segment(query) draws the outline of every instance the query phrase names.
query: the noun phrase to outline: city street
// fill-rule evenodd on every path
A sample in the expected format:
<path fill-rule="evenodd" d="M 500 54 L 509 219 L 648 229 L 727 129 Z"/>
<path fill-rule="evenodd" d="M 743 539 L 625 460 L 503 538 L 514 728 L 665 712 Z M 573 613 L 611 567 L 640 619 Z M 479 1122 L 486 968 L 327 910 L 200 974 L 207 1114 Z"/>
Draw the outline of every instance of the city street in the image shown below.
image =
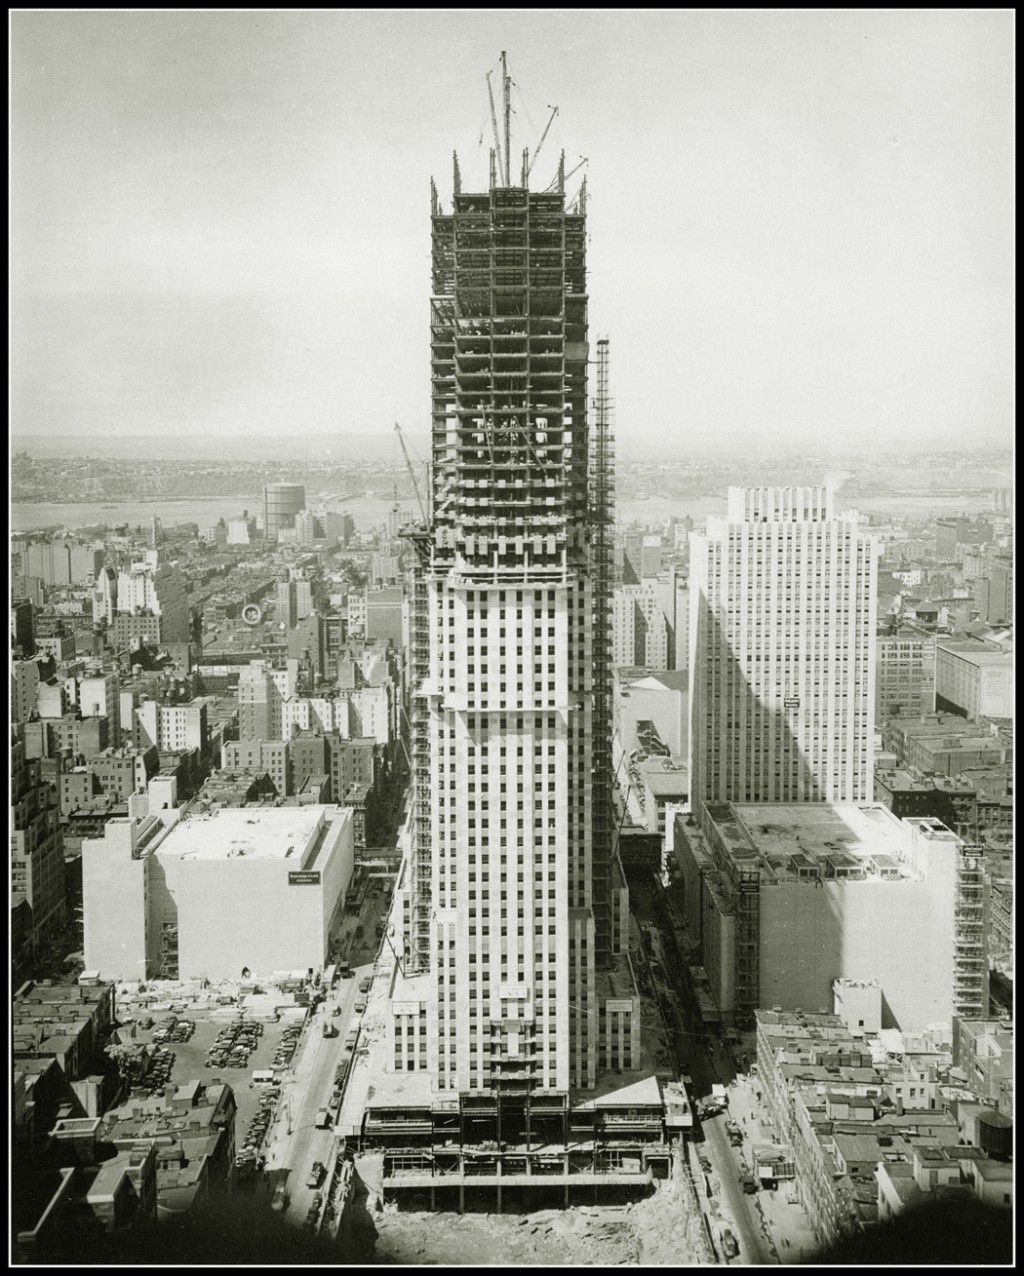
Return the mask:
<path fill-rule="evenodd" d="M 721 1215 L 718 1220 L 720 1226 L 730 1226 L 740 1247 L 738 1261 L 749 1265 L 766 1265 L 778 1261 L 765 1237 L 761 1220 L 756 1204 L 756 1196 L 744 1194 L 740 1184 L 741 1169 L 737 1159 L 740 1150 L 731 1148 L 724 1127 L 724 1116 L 706 1119 L 703 1124 L 705 1143 L 697 1145 L 698 1153 L 706 1156 L 711 1163 L 718 1192 L 718 1204 Z"/>
<path fill-rule="evenodd" d="M 329 1129 L 316 1129 L 315 1118 L 318 1109 L 330 1107 L 336 1069 L 342 1057 L 345 1035 L 359 1022 L 354 1007 L 361 995 L 358 990 L 359 979 L 372 972 L 372 966 L 357 967 L 353 978 L 341 980 L 311 1017 L 290 1074 L 285 1081 L 275 1120 L 268 1135 L 266 1168 L 271 1183 L 284 1182 L 288 1202 L 287 1213 L 292 1222 L 301 1223 L 309 1210 L 315 1189 L 307 1186 L 306 1180 L 313 1162 L 318 1160 L 326 1166 L 329 1162 L 334 1142 L 333 1122 Z M 325 1037 L 322 1030 L 325 1022 L 338 1028 L 338 1036 Z M 336 1007 L 341 1008 L 338 1017 L 331 1014 Z"/>
<path fill-rule="evenodd" d="M 738 1073 L 732 1053 L 722 1038 L 705 1029 L 690 991 L 689 975 L 657 897 L 661 886 L 650 875 L 634 875 L 630 880 L 631 900 L 640 923 L 653 923 L 657 931 L 649 958 L 665 1016 L 674 1028 L 674 1042 L 679 1067 L 691 1077 L 690 1095 L 696 1102 L 710 1095 L 714 1084 L 729 1086 L 730 1113 L 740 1124 L 745 1139 L 741 1148 L 732 1147 L 724 1130 L 725 1115 L 701 1121 L 694 1151 L 711 1163 L 715 1194 L 707 1204 L 713 1208 L 712 1225 L 717 1241 L 724 1227 L 731 1229 L 740 1247 L 735 1263 L 761 1265 L 809 1258 L 817 1248 L 806 1214 L 784 1184 L 779 1190 L 747 1194 L 742 1191 L 743 1164 L 753 1169 L 753 1142 L 770 1142 L 770 1131 L 758 1123 L 763 1112 L 756 1097 L 757 1084 L 752 1078 Z"/>

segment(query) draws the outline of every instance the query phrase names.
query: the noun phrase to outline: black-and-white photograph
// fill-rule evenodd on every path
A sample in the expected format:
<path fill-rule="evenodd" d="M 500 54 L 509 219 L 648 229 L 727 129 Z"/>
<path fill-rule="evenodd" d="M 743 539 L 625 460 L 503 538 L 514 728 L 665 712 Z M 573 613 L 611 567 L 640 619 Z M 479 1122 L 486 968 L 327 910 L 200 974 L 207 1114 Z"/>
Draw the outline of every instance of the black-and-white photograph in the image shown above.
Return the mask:
<path fill-rule="evenodd" d="M 1013 960 L 1015 11 L 1008 9 L 293 9 L 9 10 L 9 359 L 11 1000 L 10 1264 L 48 1267 L 1013 1266 Z"/>

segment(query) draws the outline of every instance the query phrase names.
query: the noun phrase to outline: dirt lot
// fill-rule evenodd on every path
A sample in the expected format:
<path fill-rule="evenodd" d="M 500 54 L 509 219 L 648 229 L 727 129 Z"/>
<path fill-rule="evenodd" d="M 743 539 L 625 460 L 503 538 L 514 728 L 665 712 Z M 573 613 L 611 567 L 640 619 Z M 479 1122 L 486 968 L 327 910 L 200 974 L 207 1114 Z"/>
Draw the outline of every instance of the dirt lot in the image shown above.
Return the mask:
<path fill-rule="evenodd" d="M 711 1263 L 699 1214 L 690 1208 L 687 1197 L 666 1182 L 645 1200 L 621 1207 L 578 1207 L 568 1210 L 547 1210 L 520 1216 L 511 1215 L 402 1212 L 390 1205 L 372 1218 L 377 1231 L 376 1258 L 379 1262 L 416 1265 L 689 1265 Z"/>

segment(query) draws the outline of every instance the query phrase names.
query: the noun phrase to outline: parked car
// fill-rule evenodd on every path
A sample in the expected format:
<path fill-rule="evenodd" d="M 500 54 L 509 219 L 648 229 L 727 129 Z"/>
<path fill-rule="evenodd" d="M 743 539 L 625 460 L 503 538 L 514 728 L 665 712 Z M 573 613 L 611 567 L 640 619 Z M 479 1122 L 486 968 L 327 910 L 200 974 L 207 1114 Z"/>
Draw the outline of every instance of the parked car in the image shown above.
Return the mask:
<path fill-rule="evenodd" d="M 306 1182 L 307 1186 L 314 1189 L 319 1188 L 324 1175 L 325 1169 L 322 1163 L 318 1161 L 314 1161 L 310 1169 Z"/>
<path fill-rule="evenodd" d="M 739 1246 L 731 1230 L 725 1229 L 722 1234 L 722 1248 L 726 1258 L 733 1258 L 737 1256 L 739 1252 Z"/>

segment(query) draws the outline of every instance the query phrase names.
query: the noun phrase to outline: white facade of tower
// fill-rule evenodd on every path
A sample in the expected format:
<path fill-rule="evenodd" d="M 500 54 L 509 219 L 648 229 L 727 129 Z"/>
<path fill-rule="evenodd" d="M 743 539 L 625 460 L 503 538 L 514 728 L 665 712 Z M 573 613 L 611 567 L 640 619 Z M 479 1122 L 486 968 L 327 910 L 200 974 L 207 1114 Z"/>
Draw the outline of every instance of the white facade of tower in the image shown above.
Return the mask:
<path fill-rule="evenodd" d="M 570 662 L 587 660 L 583 582 L 512 588 L 499 586 L 467 587 L 442 580 L 429 586 L 434 672 L 430 712 L 432 887 L 438 1001 L 437 1076 L 442 1089 L 481 1090 L 493 1085 L 492 1043 L 505 1059 L 529 1058 L 536 1083 L 544 1090 L 588 1083 L 596 1052 L 596 1013 L 594 999 L 594 931 L 589 888 L 589 715 L 570 696 Z M 589 1009 L 589 1033 L 575 1007 Z"/>
<path fill-rule="evenodd" d="M 826 488 L 731 488 L 726 518 L 708 520 L 707 534 L 691 536 L 691 756 L 693 801 L 870 801 L 873 789 L 874 682 L 877 548 L 870 537 L 858 529 L 855 518 L 834 515 L 832 493 Z"/>

